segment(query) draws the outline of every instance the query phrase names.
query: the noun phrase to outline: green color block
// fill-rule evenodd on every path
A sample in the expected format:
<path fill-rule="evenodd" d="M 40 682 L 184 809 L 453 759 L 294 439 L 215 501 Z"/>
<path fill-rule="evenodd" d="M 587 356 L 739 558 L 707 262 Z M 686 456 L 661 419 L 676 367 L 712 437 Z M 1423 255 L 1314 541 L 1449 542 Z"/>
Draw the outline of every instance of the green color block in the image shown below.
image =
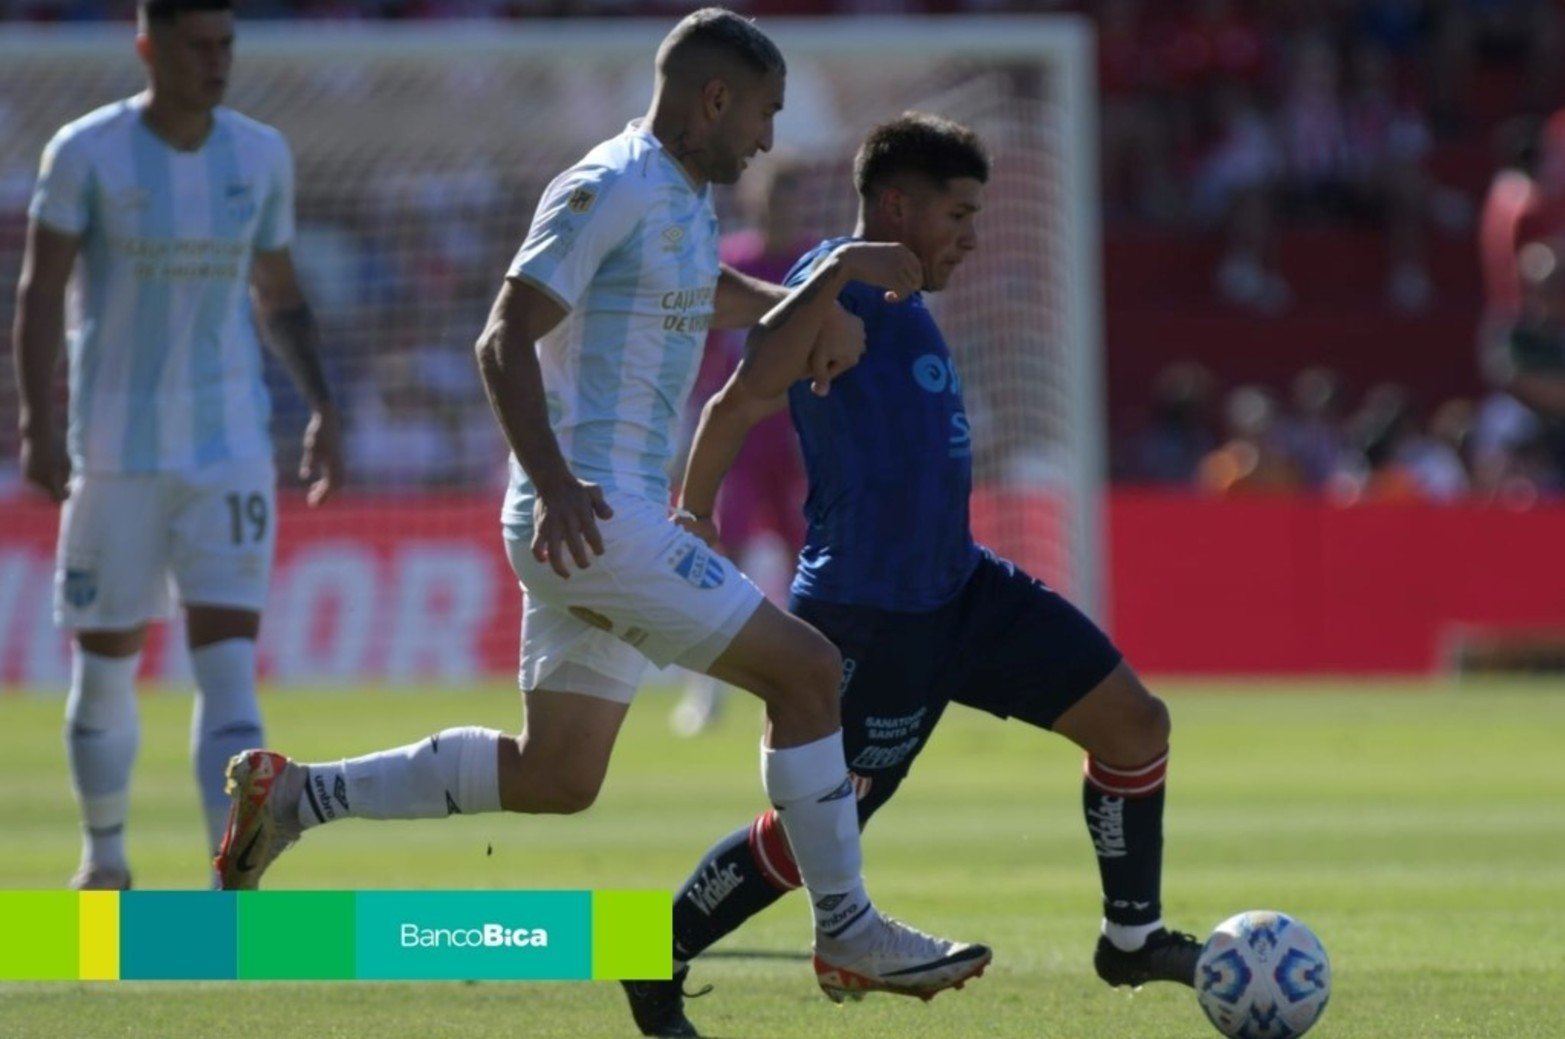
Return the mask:
<path fill-rule="evenodd" d="M 238 893 L 238 977 L 243 980 L 342 980 L 355 978 L 355 894 L 350 891 L 248 891 Z"/>
<path fill-rule="evenodd" d="M 0 891 L 0 980 L 76 980 L 79 976 L 78 951 L 78 894 L 73 891 Z"/>
<path fill-rule="evenodd" d="M 594 979 L 667 979 L 672 973 L 672 898 L 667 890 L 604 890 L 592 892 L 592 975 Z"/>

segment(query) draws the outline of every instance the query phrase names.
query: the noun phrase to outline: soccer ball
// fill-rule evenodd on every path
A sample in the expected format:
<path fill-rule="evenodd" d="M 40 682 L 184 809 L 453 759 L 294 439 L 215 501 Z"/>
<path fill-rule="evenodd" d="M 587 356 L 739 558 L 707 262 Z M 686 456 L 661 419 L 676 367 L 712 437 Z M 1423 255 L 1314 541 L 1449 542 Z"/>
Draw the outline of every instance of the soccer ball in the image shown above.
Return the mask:
<path fill-rule="evenodd" d="M 1319 940 L 1305 925 L 1280 912 L 1255 910 L 1238 914 L 1219 924 L 1205 943 L 1196 966 L 1196 990 L 1200 1005 L 1217 1030 L 1234 1039 L 1292 1039 L 1307 1032 L 1318 1020 L 1329 999 L 1331 980 L 1328 958 Z"/>

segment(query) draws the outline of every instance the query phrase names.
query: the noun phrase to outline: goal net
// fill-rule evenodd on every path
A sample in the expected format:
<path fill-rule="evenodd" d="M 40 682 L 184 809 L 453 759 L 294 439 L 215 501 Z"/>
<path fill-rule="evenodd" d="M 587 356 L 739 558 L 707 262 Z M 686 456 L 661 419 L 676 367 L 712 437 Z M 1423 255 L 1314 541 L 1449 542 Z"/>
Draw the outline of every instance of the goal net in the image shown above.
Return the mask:
<path fill-rule="evenodd" d="M 456 679 L 514 669 L 520 599 L 500 551 L 497 521 L 505 451 L 476 376 L 470 349 L 546 182 L 647 107 L 653 54 L 667 23 L 598 21 L 361 27 L 241 22 L 229 104 L 284 131 L 296 154 L 299 231 L 292 250 L 323 328 L 330 373 L 345 410 L 351 491 L 322 510 L 305 510 L 294 493 L 281 494 L 280 553 L 262 641 L 263 666 L 275 680 Z M 976 527 L 982 539 L 1099 614 L 1104 603 L 1099 509 L 1104 467 L 1090 28 L 1069 16 L 971 19 L 855 19 L 763 22 L 789 59 L 788 96 L 772 158 L 798 172 L 800 240 L 851 232 L 855 217 L 851 156 L 867 127 L 912 108 L 949 116 L 977 129 L 995 159 L 978 251 L 931 302 L 954 352 L 973 429 Z M 8 338 L 28 197 L 42 145 L 61 124 L 143 86 L 128 25 L 77 32 L 8 29 L 0 42 L 0 324 Z M 0 360 L 0 465 L 12 467 L 0 547 L 0 679 L 50 684 L 64 675 L 62 642 L 47 621 L 54 515 L 14 488 L 16 398 L 9 349 Z M 284 484 L 292 480 L 305 409 L 273 365 L 274 432 Z M 751 210 L 744 182 L 718 197 L 725 232 L 743 227 Z M 150 666 L 177 678 L 182 658 L 171 638 Z"/>

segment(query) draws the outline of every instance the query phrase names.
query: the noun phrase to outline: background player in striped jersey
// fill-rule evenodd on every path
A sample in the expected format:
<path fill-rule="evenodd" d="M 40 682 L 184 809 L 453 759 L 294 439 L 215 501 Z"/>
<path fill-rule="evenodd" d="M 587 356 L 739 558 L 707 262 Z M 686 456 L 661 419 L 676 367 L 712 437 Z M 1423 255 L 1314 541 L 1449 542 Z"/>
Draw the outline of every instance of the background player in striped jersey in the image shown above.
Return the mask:
<path fill-rule="evenodd" d="M 294 227 L 292 159 L 279 132 L 221 106 L 231 68 L 234 32 L 231 4 L 222 0 L 141 0 L 136 45 L 150 83 L 146 92 L 97 110 L 62 128 L 46 147 L 32 206 L 13 337 L 21 396 L 21 462 L 25 478 L 64 504 L 55 577 L 56 621 L 75 632 L 67 723 L 67 752 L 86 831 L 81 868 L 71 883 L 78 888 L 126 888 L 131 880 L 123 839 L 130 773 L 139 737 L 133 685 L 149 620 L 166 615 L 169 577 L 184 607 L 198 694 L 191 733 L 196 775 L 214 851 L 227 817 L 222 775 L 228 758 L 262 736 L 255 690 L 255 644 L 275 545 L 274 468 L 255 318 L 311 408 L 301 467 L 312 505 L 325 500 L 341 478 L 338 423 L 318 357 L 317 328 L 299 286 L 289 249 Z M 82 260 L 82 324 L 69 343 L 69 467 L 57 451 L 52 403 L 54 372 L 65 323 L 65 294 L 78 255 Z"/>
<path fill-rule="evenodd" d="M 1145 689 L 1104 634 L 1062 597 L 974 542 L 970 531 L 971 445 L 960 380 L 945 341 L 919 293 L 895 301 L 840 268 L 845 251 L 867 241 L 907 253 L 917 263 L 923 292 L 939 291 L 977 244 L 975 221 L 983 203 L 990 162 L 972 131 L 939 117 L 912 113 L 871 130 L 855 159 L 855 183 L 862 203 L 854 237 L 829 239 L 799 259 L 787 283 L 826 278 L 843 306 L 864 321 L 865 357 L 821 398 L 795 384 L 786 395 L 773 395 L 752 354 L 706 407 L 685 476 L 681 504 L 689 513 L 705 516 L 749 427 L 790 405 L 808 473 L 807 532 L 792 590 L 791 610 L 826 634 L 844 655 L 842 719 L 862 824 L 894 794 L 950 702 L 1055 731 L 1087 750 L 1082 811 L 1098 857 L 1105 913 L 1094 966 L 1114 986 L 1164 979 L 1192 985 L 1199 944 L 1161 925 L 1160 887 L 1164 783 L 1170 726 L 1167 708 Z M 674 960 L 683 965 L 799 883 L 789 844 L 771 809 L 716 844 L 687 880 L 674 904 Z M 689 1034 L 678 983 L 628 983 L 636 1018 L 661 1022 L 660 1034 Z M 713 543 L 719 534 L 710 521 L 685 520 L 691 529 Z"/>
<path fill-rule="evenodd" d="M 704 9 L 682 20 L 660 46 L 651 110 L 556 178 L 546 190 L 476 348 L 482 378 L 514 454 L 502 521 L 510 560 L 526 592 L 521 670 L 526 730 L 517 738 L 477 727 L 448 729 L 416 744 L 345 761 L 300 765 L 272 751 L 247 751 L 230 764 L 234 808 L 219 863 L 225 887 L 254 888 L 267 865 L 305 828 L 344 818 L 424 818 L 476 812 L 574 813 L 589 807 L 600 789 L 619 730 L 648 659 L 703 670 L 754 692 L 766 702 L 769 724 L 763 759 L 764 787 L 788 831 L 814 909 L 818 982 L 832 996 L 873 988 L 926 996 L 964 981 L 989 963 L 988 948 L 934 938 L 878 914 L 863 886 L 858 835 L 837 707 L 840 658 L 821 634 L 769 603 L 743 574 L 669 519 L 667 463 L 708 327 L 765 326 L 764 365 L 783 371 L 776 393 L 813 368 L 820 389 L 862 350 L 862 331 L 817 284 L 787 293 L 720 267 L 710 183 L 734 183 L 752 156 L 771 148 L 773 118 L 784 102 L 784 61 L 774 44 L 748 21 L 722 9 Z M 904 293 L 916 287 L 916 270 L 865 247 L 850 265 L 859 279 Z"/>

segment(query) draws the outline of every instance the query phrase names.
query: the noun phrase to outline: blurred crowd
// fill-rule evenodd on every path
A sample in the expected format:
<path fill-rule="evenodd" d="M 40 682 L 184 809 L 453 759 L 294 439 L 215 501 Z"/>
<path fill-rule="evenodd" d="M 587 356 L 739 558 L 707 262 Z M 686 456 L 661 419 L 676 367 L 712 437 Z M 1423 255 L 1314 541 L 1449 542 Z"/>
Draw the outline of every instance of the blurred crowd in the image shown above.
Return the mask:
<path fill-rule="evenodd" d="M 1493 392 L 1479 399 L 1449 399 L 1424 412 L 1397 383 L 1379 383 L 1355 394 L 1336 371 L 1314 367 L 1298 373 L 1284 392 L 1253 384 L 1236 386 L 1220 396 L 1216 377 L 1197 362 L 1182 362 L 1161 372 L 1154 391 L 1154 420 L 1118 446 L 1116 475 L 1121 481 L 1165 487 L 1193 487 L 1214 495 L 1245 495 L 1307 491 L 1325 495 L 1337 503 L 1478 501 L 1521 508 L 1565 490 L 1565 424 L 1523 403 L 1509 392 Z M 1556 394 L 1565 389 L 1565 368 L 1556 355 L 1552 376 Z"/>
<path fill-rule="evenodd" d="M 1113 445 L 1118 479 L 1198 488 L 1222 494 L 1301 489 L 1323 492 L 1340 501 L 1498 501 L 1516 506 L 1565 491 L 1565 115 L 1546 115 L 1559 102 L 1560 10 L 1545 0 L 1365 0 L 1267 5 L 1194 0 L 1149 19 L 1137 0 L 1108 0 L 1102 25 L 1106 209 L 1110 219 L 1212 221 L 1224 228 L 1225 248 L 1213 281 L 1220 297 L 1262 313 L 1282 313 L 1292 302 L 1292 289 L 1275 269 L 1272 252 L 1279 223 L 1319 220 L 1372 223 L 1387 237 L 1386 300 L 1393 309 L 1418 313 L 1431 303 L 1424 242 L 1430 229 L 1461 233 L 1461 248 L 1478 248 L 1483 312 L 1474 318 L 1482 378 L 1465 398 L 1423 402 L 1394 382 L 1352 387 L 1340 373 L 1319 367 L 1297 373 L 1289 386 L 1227 385 L 1195 361 L 1162 371 L 1152 391 L 1151 420 Z M 1466 138 L 1493 144 L 1498 166 L 1477 204 L 1431 177 L 1427 161 L 1439 141 Z M 1501 119 L 1485 123 L 1474 110 L 1472 84 L 1486 62 L 1513 88 Z"/>
<path fill-rule="evenodd" d="M 1558 100 L 1561 12 L 1553 0 L 1101 0 L 1099 14 L 1106 214 L 1109 218 L 1221 228 L 1225 243 L 1213 286 L 1224 301 L 1264 313 L 1285 312 L 1294 292 L 1276 266 L 1279 226 L 1346 224 L 1378 227 L 1386 239 L 1385 299 L 1396 310 L 1420 313 L 1433 301 L 1425 241 L 1430 233 L 1463 233 L 1470 226 L 1472 205 L 1463 192 L 1435 180 L 1429 164 L 1438 141 L 1487 132 L 1475 124 L 1473 102 L 1483 71 L 1500 65 L 1520 79 L 1516 111 L 1542 113 Z"/>
<path fill-rule="evenodd" d="M 1108 225 L 1203 230 L 1223 240 L 1212 284 L 1217 301 L 1262 315 L 1283 315 L 1296 301 L 1276 261 L 1278 236 L 1289 226 L 1344 225 L 1375 227 L 1385 238 L 1384 295 L 1388 308 L 1418 313 L 1432 302 L 1426 241 L 1433 233 L 1480 239 L 1487 305 L 1479 329 L 1488 382 L 1458 401 L 1422 402 L 1396 384 L 1359 385 L 1324 367 L 1298 373 L 1291 386 L 1231 385 L 1193 360 L 1164 370 L 1153 391 L 1150 422 L 1119 433 L 1111 447 L 1116 479 L 1229 493 L 1274 489 L 1318 490 L 1343 501 L 1479 499 L 1520 503 L 1565 491 L 1565 343 L 1559 258 L 1565 257 L 1565 123 L 1535 119 L 1559 104 L 1562 1 L 1533 0 L 729 0 L 728 6 L 755 15 L 1085 11 L 1098 22 L 1103 214 Z M 504 449 L 473 377 L 467 347 L 541 186 L 534 171 L 496 168 L 477 156 L 459 171 L 398 168 L 358 180 L 371 202 L 352 209 L 301 193 L 299 256 L 332 341 L 346 344 L 335 373 L 350 415 L 350 462 L 356 482 L 383 487 L 475 487 L 501 480 Z M 245 0 L 243 17 L 367 19 L 678 15 L 695 5 L 678 0 Z M 1443 141 L 1489 139 L 1494 130 L 1475 109 L 1480 80 L 1498 66 L 1515 87 L 1515 121 L 1505 127 L 1506 162 L 1480 203 L 1477 185 L 1441 184 L 1430 160 Z M 0 0 L 0 20 L 75 21 L 130 18 L 135 0 Z M 304 416 L 282 380 L 275 380 L 280 435 Z M 0 485 L 14 457 L 10 429 L 0 429 Z M 334 171 L 301 167 L 301 185 L 331 184 Z M 8 378 L 0 380 L 0 413 L 10 413 Z M 20 223 L 0 216 L 0 234 L 19 235 Z"/>
<path fill-rule="evenodd" d="M 242 10 L 246 18 L 385 19 L 680 16 L 701 5 L 687 0 L 245 0 Z M 951 14 L 1004 11 L 1014 12 L 1062 9 L 1084 5 L 1044 0 L 858 0 L 729 0 L 721 5 L 752 15 L 903 14 Z M 0 0 L 0 16 L 38 21 L 59 20 L 99 20 L 129 17 L 136 0 Z"/>

